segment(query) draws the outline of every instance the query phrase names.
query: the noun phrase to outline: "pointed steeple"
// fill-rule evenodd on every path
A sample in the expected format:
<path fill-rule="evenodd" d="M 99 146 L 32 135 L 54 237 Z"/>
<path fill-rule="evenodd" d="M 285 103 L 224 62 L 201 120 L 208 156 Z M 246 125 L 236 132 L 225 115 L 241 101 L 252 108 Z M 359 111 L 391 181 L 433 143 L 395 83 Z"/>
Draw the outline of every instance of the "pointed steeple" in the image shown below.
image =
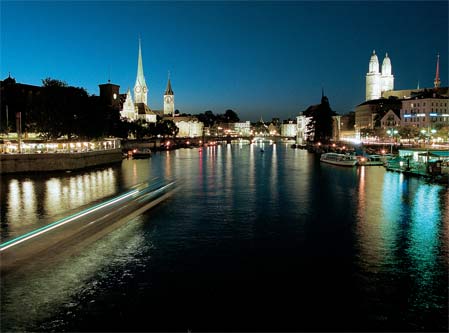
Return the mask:
<path fill-rule="evenodd" d="M 138 64 L 136 82 L 134 88 L 135 98 L 135 102 L 138 103 L 143 103 L 147 105 L 148 105 L 147 100 L 147 87 L 144 75 L 143 69 L 143 65 L 141 47 L 141 41 L 139 37 Z"/>
<path fill-rule="evenodd" d="M 165 93 L 165 95 L 174 95 L 171 85 L 170 76 L 170 72 L 168 72 L 168 78 L 167 87 Z"/>
<path fill-rule="evenodd" d="M 418 89 L 420 89 L 419 81 L 418 79 L 417 88 Z"/>
<path fill-rule="evenodd" d="M 137 73 L 136 84 L 138 83 L 142 86 L 146 86 L 143 69 L 142 55 L 141 50 L 141 41 L 139 37 L 139 43 L 138 60 L 138 64 Z"/>
<path fill-rule="evenodd" d="M 441 83 L 439 76 L 439 60 L 440 56 L 438 52 L 437 56 L 436 73 L 436 74 L 434 82 L 434 86 L 435 88 L 439 88 Z"/>

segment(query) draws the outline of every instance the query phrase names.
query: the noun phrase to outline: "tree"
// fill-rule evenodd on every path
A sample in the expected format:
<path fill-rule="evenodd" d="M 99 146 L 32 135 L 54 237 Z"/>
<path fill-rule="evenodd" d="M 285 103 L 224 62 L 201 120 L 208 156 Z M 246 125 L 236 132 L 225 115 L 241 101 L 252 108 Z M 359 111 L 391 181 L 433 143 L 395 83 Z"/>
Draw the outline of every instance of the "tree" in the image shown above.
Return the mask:
<path fill-rule="evenodd" d="M 36 104 L 32 117 L 33 130 L 40 133 L 45 139 L 55 139 L 65 135 L 69 138 L 72 136 L 74 127 L 76 127 L 77 117 L 74 117 L 74 110 L 84 107 L 83 103 L 87 101 L 87 93 L 81 88 L 68 87 L 65 82 L 49 78 L 42 80 L 43 84 L 39 100 Z"/>
<path fill-rule="evenodd" d="M 230 123 L 236 123 L 240 121 L 240 120 L 237 114 L 232 110 L 229 109 L 225 111 L 224 117 L 223 117 L 225 121 L 223 122 Z"/>
<path fill-rule="evenodd" d="M 217 116 L 214 115 L 212 111 L 208 110 L 209 111 L 206 111 L 202 114 L 200 114 L 197 116 L 200 122 L 201 121 L 204 125 L 206 127 L 212 127 L 217 121 Z"/>
<path fill-rule="evenodd" d="M 420 133 L 419 129 L 417 127 L 409 125 L 410 126 L 404 126 L 399 128 L 398 133 L 401 138 L 405 138 L 409 140 L 413 139 L 417 137 L 419 137 Z"/>
<path fill-rule="evenodd" d="M 435 125 L 436 132 L 434 135 L 434 137 L 438 138 L 438 137 L 442 138 L 443 141 L 448 141 L 449 139 L 449 125 L 445 125 L 440 123 Z"/>
<path fill-rule="evenodd" d="M 328 143 L 332 137 L 333 123 L 332 116 L 337 115 L 331 108 L 327 97 L 323 95 L 321 100 L 321 104 L 309 107 L 305 112 L 304 110 L 304 115 L 311 118 L 307 126 L 307 132 L 309 137 L 313 137 L 314 142 Z"/>

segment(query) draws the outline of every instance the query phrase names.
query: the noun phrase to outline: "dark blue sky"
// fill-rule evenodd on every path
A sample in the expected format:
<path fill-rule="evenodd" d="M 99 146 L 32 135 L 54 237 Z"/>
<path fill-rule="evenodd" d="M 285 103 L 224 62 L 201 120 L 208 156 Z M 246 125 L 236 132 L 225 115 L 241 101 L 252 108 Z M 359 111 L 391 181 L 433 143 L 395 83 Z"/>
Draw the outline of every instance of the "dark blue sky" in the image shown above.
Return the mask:
<path fill-rule="evenodd" d="M 229 108 L 235 110 L 243 120 L 250 120 L 293 117 L 308 106 L 320 102 L 322 85 L 333 109 L 342 114 L 350 111 L 365 99 L 365 77 L 371 52 L 375 48 L 381 63 L 386 51 L 391 58 L 396 89 L 415 88 L 419 79 L 420 87 L 432 87 L 435 73 L 436 53 L 441 53 L 440 66 L 442 86 L 448 85 L 448 2 L 417 2 L 413 1 L 377 2 L 288 2 L 282 3 L 260 2 L 118 2 L 114 1 L 90 2 L 7 2 L 1 1 L 1 77 L 6 78 L 9 71 L 18 82 L 39 85 L 44 77 L 50 77 L 66 81 L 69 85 L 85 87 L 90 94 L 98 94 L 98 84 L 110 81 L 121 86 L 121 93 L 134 86 L 137 66 L 138 35 L 141 34 L 144 70 L 149 92 L 149 106 L 154 109 L 162 109 L 162 98 L 169 69 L 175 94 L 175 107 L 182 112 L 197 113 L 207 110 L 222 113 Z"/>

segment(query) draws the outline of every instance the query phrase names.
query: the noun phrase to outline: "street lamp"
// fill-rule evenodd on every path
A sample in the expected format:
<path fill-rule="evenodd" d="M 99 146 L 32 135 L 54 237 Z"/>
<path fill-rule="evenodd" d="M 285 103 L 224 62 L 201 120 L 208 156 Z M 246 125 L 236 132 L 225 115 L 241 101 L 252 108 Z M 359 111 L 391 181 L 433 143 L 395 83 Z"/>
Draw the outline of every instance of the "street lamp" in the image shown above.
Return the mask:
<path fill-rule="evenodd" d="M 425 137 L 424 140 L 425 142 L 427 137 L 427 141 L 429 145 L 430 144 L 430 140 L 432 136 L 433 135 L 437 132 L 436 129 L 430 129 L 432 130 L 428 129 L 428 130 L 423 129 L 420 131 L 423 136 Z"/>
<path fill-rule="evenodd" d="M 390 129 L 386 131 L 388 132 L 386 133 L 390 136 L 391 150 L 391 155 L 393 152 L 393 146 L 394 136 L 398 134 L 398 131 L 396 129 L 392 130 L 394 129 Z"/>

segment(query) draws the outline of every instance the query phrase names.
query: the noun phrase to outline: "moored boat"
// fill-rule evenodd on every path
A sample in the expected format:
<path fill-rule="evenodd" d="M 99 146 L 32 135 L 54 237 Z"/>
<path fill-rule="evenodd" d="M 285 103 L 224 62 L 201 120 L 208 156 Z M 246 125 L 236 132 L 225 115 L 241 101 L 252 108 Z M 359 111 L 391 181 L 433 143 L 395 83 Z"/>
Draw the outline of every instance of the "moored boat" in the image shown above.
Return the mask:
<path fill-rule="evenodd" d="M 335 165 L 352 167 L 356 165 L 357 165 L 357 159 L 353 156 L 344 154 L 332 153 L 325 153 L 321 155 L 320 160 L 322 162 Z"/>
<path fill-rule="evenodd" d="M 363 166 L 382 166 L 384 165 L 384 161 L 382 160 L 382 156 L 378 155 L 366 155 L 368 156 L 363 156 L 358 158 L 358 165 Z"/>
<path fill-rule="evenodd" d="M 142 159 L 151 157 L 152 154 L 150 149 L 146 149 L 140 150 L 134 149 L 132 153 L 132 157 L 135 159 Z"/>

